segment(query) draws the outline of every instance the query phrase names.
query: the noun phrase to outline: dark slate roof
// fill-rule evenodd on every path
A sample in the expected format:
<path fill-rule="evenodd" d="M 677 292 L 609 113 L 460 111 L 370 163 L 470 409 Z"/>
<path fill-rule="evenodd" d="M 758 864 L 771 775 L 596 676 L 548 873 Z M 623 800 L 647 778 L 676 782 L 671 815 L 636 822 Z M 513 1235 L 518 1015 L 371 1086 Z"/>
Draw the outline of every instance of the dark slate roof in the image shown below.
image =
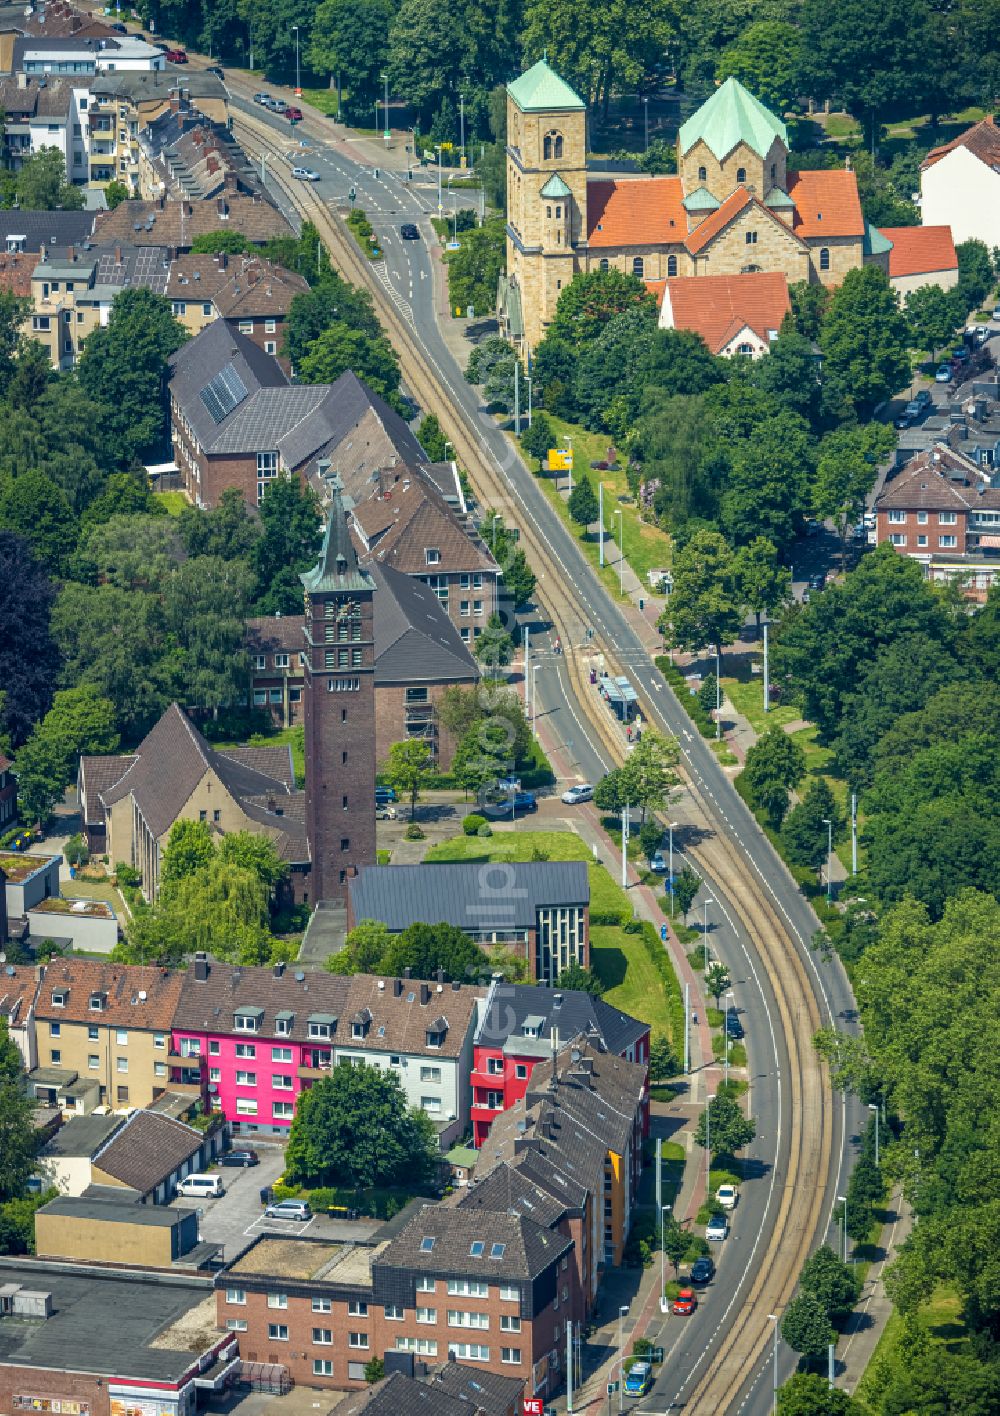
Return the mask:
<path fill-rule="evenodd" d="M 357 552 L 350 534 L 339 478 L 333 477 L 331 484 L 331 499 L 328 511 L 328 518 L 318 562 L 311 570 L 300 575 L 301 582 L 310 595 L 333 591 L 371 591 L 374 587 L 373 578 L 359 567 Z"/>
<path fill-rule="evenodd" d="M 366 1391 L 349 1394 L 336 1408 L 338 1416 L 478 1416 L 477 1408 L 458 1398 L 442 1392 L 432 1391 L 430 1387 L 400 1372 L 393 1372 Z"/>
<path fill-rule="evenodd" d="M 152 834 L 158 838 L 170 828 L 206 771 L 213 770 L 234 799 L 241 803 L 256 798 L 269 799 L 291 794 L 287 782 L 248 766 L 224 752 L 213 749 L 178 706 L 172 704 L 138 747 L 134 763 L 113 787 L 102 792 L 105 804 L 109 806 L 129 795 L 133 797 Z"/>
<path fill-rule="evenodd" d="M 373 1267 L 396 1267 L 444 1277 L 452 1275 L 490 1280 L 530 1280 L 537 1277 L 573 1248 L 573 1241 L 549 1230 L 522 1216 L 483 1210 L 434 1205 L 426 1208 L 387 1247 L 373 1263 Z M 472 1257 L 471 1246 L 480 1243 L 485 1246 L 480 1257 Z M 421 1248 L 424 1241 L 431 1238 L 435 1241 L 430 1249 Z"/>
<path fill-rule="evenodd" d="M 98 1169 L 143 1195 L 152 1191 L 201 1148 L 205 1137 L 202 1133 L 174 1119 L 145 1110 L 137 1110 L 131 1114 L 125 1124 L 94 1154 L 92 1163 Z"/>
<path fill-rule="evenodd" d="M 145 1205 L 132 1200 L 60 1196 L 51 1201 L 40 1210 L 40 1214 L 69 1219 L 95 1220 L 108 1223 L 125 1223 L 150 1227 L 171 1228 L 182 1222 L 194 1210 L 188 1209 L 167 1208 L 159 1205 Z"/>
<path fill-rule="evenodd" d="M 554 1228 L 573 1206 L 564 1199 L 558 1199 L 539 1185 L 526 1173 L 502 1162 L 462 1192 L 456 1206 L 463 1209 L 482 1209 L 522 1215 L 547 1228 Z"/>
<path fill-rule="evenodd" d="M 299 653 L 304 648 L 304 615 L 278 615 L 250 618 L 247 622 L 247 649 L 252 654 L 273 654 L 277 652 Z"/>
<path fill-rule="evenodd" d="M 123 244 L 97 247 L 88 241 L 84 246 L 86 258 L 95 262 L 96 267 L 93 285 L 122 288 L 141 287 L 162 295 L 166 291 L 170 266 L 170 248 L 163 246 L 138 246 Z"/>
<path fill-rule="evenodd" d="M 43 1155 L 53 1157 L 91 1157 L 125 1122 L 121 1115 L 104 1115 L 92 1114 L 87 1116 L 75 1116 L 66 1121 L 45 1145 Z"/>
<path fill-rule="evenodd" d="M 379 593 L 374 597 L 375 673 L 376 684 L 407 684 L 424 681 L 477 682 L 480 676 L 478 665 L 434 591 L 414 577 L 373 562 L 369 567 Z"/>
<path fill-rule="evenodd" d="M 446 922 L 473 932 L 488 928 L 528 929 L 535 926 L 536 911 L 539 906 L 584 905 L 591 899 L 587 866 L 582 862 L 505 862 L 490 866 L 472 863 L 363 866 L 358 876 L 348 881 L 354 920 L 381 919 L 392 932 L 400 932 L 414 922 Z M 489 892 L 489 904 L 484 905 L 484 892 Z"/>
<path fill-rule="evenodd" d="M 505 1051 L 515 1054 L 526 1018 L 530 1015 L 543 1019 L 539 1034 L 547 1044 L 551 1029 L 558 1028 L 560 1042 L 564 1044 L 580 1036 L 588 1035 L 600 1039 L 609 1052 L 620 1055 L 650 1031 L 649 1024 L 639 1021 L 603 1000 L 581 991 L 559 990 L 505 983 L 495 1006 L 490 1006 L 484 1014 L 477 1036 L 477 1043 L 484 1046 L 504 1046 Z"/>
<path fill-rule="evenodd" d="M 520 1398 L 524 1391 L 524 1379 L 491 1372 L 455 1362 L 449 1362 L 430 1378 L 430 1388 L 451 1397 L 456 1397 L 465 1402 L 467 1416 L 470 1408 L 485 1416 L 503 1416 Z"/>
<path fill-rule="evenodd" d="M 347 371 L 331 386 L 337 397 L 323 406 L 323 415 L 329 419 L 328 438 L 323 456 L 329 457 L 343 478 L 346 492 L 356 503 L 369 495 L 385 462 L 376 459 L 368 445 L 358 438 L 358 426 L 367 415 L 372 413 L 384 432 L 388 444 L 395 452 L 397 462 L 423 463 L 425 456 L 414 433 L 400 415 L 370 389 L 351 371 Z"/>
<path fill-rule="evenodd" d="M 234 415 L 216 424 L 199 394 L 212 379 L 231 364 L 251 397 L 262 388 L 288 387 L 288 379 L 276 360 L 261 349 L 250 339 L 221 320 L 214 320 L 194 338 L 186 342 L 168 361 L 171 369 L 170 392 L 183 411 L 202 446 L 210 449 L 219 432 Z"/>
<path fill-rule="evenodd" d="M 89 81 L 90 92 L 96 96 L 123 97 L 138 102 L 162 100 L 167 101 L 171 94 L 181 89 L 192 99 L 213 99 L 224 103 L 227 99 L 227 91 L 222 80 L 204 70 L 190 67 L 181 75 L 175 68 L 155 71 L 126 71 L 98 74 Z"/>
<path fill-rule="evenodd" d="M 37 253 L 44 248 L 48 250 L 63 250 L 85 240 L 92 232 L 96 213 L 92 211 L 52 211 L 21 209 L 0 210 L 0 248 L 6 249 L 9 240 L 14 237 L 25 237 L 25 252 Z"/>
<path fill-rule="evenodd" d="M 202 1335 L 191 1334 L 184 1345 L 152 1347 L 154 1340 L 212 1293 L 205 1280 L 185 1280 L 177 1273 L 168 1284 L 147 1274 L 103 1273 L 89 1266 L 77 1272 L 67 1265 L 35 1259 L 17 1261 L 5 1258 L 0 1259 L 0 1284 L 12 1283 L 31 1291 L 46 1291 L 52 1294 L 53 1312 L 45 1322 L 4 1321 L 0 1326 L 0 1365 L 60 1372 L 72 1371 L 102 1374 L 116 1380 L 177 1381 L 220 1336 L 213 1326 Z"/>
<path fill-rule="evenodd" d="M 82 803 L 85 808 L 86 824 L 103 824 L 107 818 L 102 793 L 116 785 L 137 759 L 134 754 L 124 755 L 110 755 L 105 757 L 81 756 L 79 778 Z"/>

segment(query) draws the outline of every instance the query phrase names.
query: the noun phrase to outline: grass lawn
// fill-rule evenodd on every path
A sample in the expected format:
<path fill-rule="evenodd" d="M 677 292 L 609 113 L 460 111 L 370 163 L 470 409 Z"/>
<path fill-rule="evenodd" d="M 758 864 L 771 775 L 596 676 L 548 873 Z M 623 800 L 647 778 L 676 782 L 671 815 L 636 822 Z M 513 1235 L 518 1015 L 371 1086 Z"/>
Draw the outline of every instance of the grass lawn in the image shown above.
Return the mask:
<path fill-rule="evenodd" d="M 336 117 L 338 110 L 338 97 L 336 88 L 303 88 L 302 95 L 304 102 L 315 108 L 325 115 L 331 117 Z M 348 96 L 345 89 L 344 97 Z"/>
<path fill-rule="evenodd" d="M 155 493 L 156 500 L 161 504 L 170 515 L 177 516 L 191 503 L 182 491 L 164 491 Z"/>
<path fill-rule="evenodd" d="M 591 926 L 591 966 L 605 986 L 604 998 L 612 1005 L 650 1025 L 654 1031 L 673 1040 L 670 1013 L 662 982 L 639 936 L 625 933 L 622 929 L 612 926 Z"/>
<path fill-rule="evenodd" d="M 859 137 L 861 133 L 860 125 L 849 113 L 831 113 L 822 124 L 828 137 L 840 140 L 853 137 Z"/>
<path fill-rule="evenodd" d="M 916 1315 L 917 1321 L 928 1337 L 931 1347 L 942 1346 L 958 1356 L 967 1351 L 969 1345 L 963 1318 L 961 1298 L 947 1286 L 938 1286 L 928 1301 L 920 1306 Z M 855 1396 L 875 1410 L 881 1405 L 881 1398 L 894 1376 L 907 1359 L 899 1347 L 905 1331 L 905 1320 L 898 1312 L 893 1311 L 857 1389 Z"/>
<path fill-rule="evenodd" d="M 658 528 L 642 521 L 629 489 L 623 463 L 614 471 L 598 471 L 590 469 L 591 461 L 605 460 L 611 440 L 608 436 L 592 433 L 578 425 L 548 415 L 563 445 L 571 437 L 574 451 L 574 480 L 584 474 L 588 476 L 596 493 L 599 478 L 604 487 L 604 514 L 606 535 L 617 542 L 618 520 L 613 513 L 620 508 L 626 560 L 638 578 L 646 585 L 646 572 L 651 569 L 670 566 L 672 559 L 672 543 L 670 537 Z M 556 488 L 556 476 L 541 476 L 539 480 L 549 500 L 555 505 L 610 591 L 617 594 L 619 579 L 618 572 L 606 566 L 602 572 L 599 567 L 599 542 L 595 532 L 590 539 L 585 539 L 582 529 L 569 518 L 565 498 Z M 560 486 L 567 485 L 563 476 L 558 479 Z M 620 502 L 619 497 L 629 497 L 629 502 Z"/>

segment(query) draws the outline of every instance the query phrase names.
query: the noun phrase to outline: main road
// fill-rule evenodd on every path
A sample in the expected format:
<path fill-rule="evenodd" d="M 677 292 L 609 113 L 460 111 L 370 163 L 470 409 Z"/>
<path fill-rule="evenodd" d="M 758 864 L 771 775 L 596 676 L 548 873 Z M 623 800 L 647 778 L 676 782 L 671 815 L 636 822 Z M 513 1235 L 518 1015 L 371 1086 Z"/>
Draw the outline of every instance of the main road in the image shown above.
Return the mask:
<path fill-rule="evenodd" d="M 677 812 L 686 846 L 711 895 L 712 950 L 729 966 L 748 1035 L 752 1107 L 760 1132 L 748 1158 L 750 1175 L 711 1291 L 694 1321 L 672 1324 L 667 1360 L 641 1410 L 741 1411 L 756 1416 L 770 1410 L 773 1321 L 790 1299 L 803 1258 L 827 1233 L 859 1115 L 831 1096 L 828 1080 L 810 1048 L 811 1033 L 824 1022 L 853 1026 L 854 1001 L 839 962 L 822 963 L 810 946 L 819 922 L 714 756 L 652 662 L 630 614 L 604 591 L 575 541 L 502 431 L 465 380 L 437 320 L 429 215 L 437 208 L 436 183 L 418 186 L 373 161 L 359 162 L 359 147 L 327 123 L 313 118 L 295 132 L 245 99 L 240 82 L 233 85 L 234 126 L 248 150 L 265 153 L 278 196 L 319 226 L 345 276 L 368 284 L 401 354 L 405 379 L 419 400 L 439 414 L 484 501 L 499 507 L 519 528 L 539 578 L 538 599 L 568 652 L 545 656 L 538 702 L 584 778 L 596 779 L 621 757 L 621 746 L 582 670 L 584 647 L 597 649 L 635 684 L 648 720 L 680 741 L 687 789 Z M 329 209 L 345 205 L 351 186 L 380 239 L 385 260 L 368 263 Z M 289 175 L 293 162 L 316 169 L 321 181 L 298 185 Z M 398 226 L 415 221 L 424 239 L 404 242 Z M 790 1353 L 778 1352 L 782 1377 L 795 1365 Z"/>

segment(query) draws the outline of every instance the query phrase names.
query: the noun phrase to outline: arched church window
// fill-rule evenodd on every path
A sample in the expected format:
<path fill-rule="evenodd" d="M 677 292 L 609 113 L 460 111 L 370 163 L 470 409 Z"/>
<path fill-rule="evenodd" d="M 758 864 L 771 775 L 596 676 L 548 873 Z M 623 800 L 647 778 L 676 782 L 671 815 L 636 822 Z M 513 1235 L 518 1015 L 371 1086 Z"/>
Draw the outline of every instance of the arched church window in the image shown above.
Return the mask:
<path fill-rule="evenodd" d="M 606 273 L 609 269 L 609 262 L 608 258 L 601 258 L 599 262 L 599 270 Z"/>
<path fill-rule="evenodd" d="M 561 159 L 563 155 L 563 138 L 562 134 L 552 130 L 543 137 L 543 160 Z"/>
<path fill-rule="evenodd" d="M 698 178 L 699 182 L 704 183 L 707 181 L 707 171 L 706 167 L 702 166 L 698 170 Z"/>
<path fill-rule="evenodd" d="M 668 277 L 676 277 L 678 273 L 678 266 L 677 257 L 674 255 L 669 255 L 667 261 L 667 273 Z"/>
<path fill-rule="evenodd" d="M 824 247 L 820 249 L 820 271 L 829 271 L 830 267 L 830 254 L 829 249 Z"/>
<path fill-rule="evenodd" d="M 741 167 L 737 169 L 736 180 L 738 184 L 743 184 L 746 180 L 746 169 Z"/>
<path fill-rule="evenodd" d="M 632 274 L 641 279 L 644 275 L 644 260 L 642 256 L 633 257 L 632 266 Z"/>

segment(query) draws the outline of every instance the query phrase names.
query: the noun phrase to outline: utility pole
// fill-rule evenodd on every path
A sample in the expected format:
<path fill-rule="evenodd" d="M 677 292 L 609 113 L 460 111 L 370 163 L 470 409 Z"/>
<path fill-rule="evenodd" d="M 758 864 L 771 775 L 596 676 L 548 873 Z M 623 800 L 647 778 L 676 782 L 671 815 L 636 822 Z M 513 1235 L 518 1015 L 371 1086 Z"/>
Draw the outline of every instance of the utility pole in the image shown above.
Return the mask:
<path fill-rule="evenodd" d="M 769 1319 L 774 1325 L 773 1364 L 772 1391 L 772 1413 L 777 1413 L 778 1379 L 778 1341 L 779 1331 L 777 1314 L 768 1314 Z"/>
<path fill-rule="evenodd" d="M 684 1062 L 683 1069 L 684 1075 L 689 1075 L 690 1069 L 690 984 L 685 984 L 684 996 L 685 1000 L 684 1035 Z"/>
<path fill-rule="evenodd" d="M 770 706 L 769 659 L 769 623 L 765 620 L 763 624 L 763 709 L 765 713 L 769 712 Z"/>
<path fill-rule="evenodd" d="M 388 108 L 389 104 L 388 91 L 389 80 L 387 72 L 381 75 L 384 83 L 383 121 L 384 125 L 383 137 L 388 150 L 391 140 L 391 134 Z"/>
<path fill-rule="evenodd" d="M 437 205 L 438 215 L 440 216 L 443 210 L 442 191 L 442 170 L 441 149 L 440 145 L 435 145 L 435 149 L 438 157 L 438 201 Z"/>
<path fill-rule="evenodd" d="M 604 520 L 603 497 L 603 481 L 599 478 L 598 489 L 599 513 L 599 564 L 602 568 L 605 564 L 604 541 Z"/>
<path fill-rule="evenodd" d="M 627 890 L 627 848 L 630 837 L 630 804 L 626 803 L 622 816 L 622 888 Z"/>
<path fill-rule="evenodd" d="M 461 164 L 464 169 L 465 166 L 465 139 L 464 116 L 464 94 L 460 94 L 460 146 Z"/>
<path fill-rule="evenodd" d="M 649 143 L 648 103 L 648 96 L 643 96 L 644 112 L 644 151 L 648 153 Z"/>
<path fill-rule="evenodd" d="M 515 436 L 520 437 L 520 362 L 518 358 L 515 358 L 514 369 L 514 426 Z"/>
<path fill-rule="evenodd" d="M 851 836 L 852 858 L 852 876 L 857 876 L 857 792 L 851 792 Z"/>
<path fill-rule="evenodd" d="M 830 902 L 832 898 L 832 819 L 824 818 L 823 823 L 828 827 L 827 877 L 827 901 Z"/>
<path fill-rule="evenodd" d="M 301 96 L 302 92 L 301 86 L 300 65 L 300 29 L 299 25 L 293 25 L 292 28 L 295 34 L 296 75 L 296 83 L 295 92 L 297 96 Z"/>
<path fill-rule="evenodd" d="M 573 1383 L 574 1375 L 573 1352 L 573 1324 L 571 1320 L 566 1329 L 566 1357 L 567 1379 L 567 1416 L 572 1416 L 573 1406 Z"/>
<path fill-rule="evenodd" d="M 721 659 L 719 647 L 717 645 L 715 654 L 716 662 L 716 738 L 718 741 L 721 737 Z"/>

